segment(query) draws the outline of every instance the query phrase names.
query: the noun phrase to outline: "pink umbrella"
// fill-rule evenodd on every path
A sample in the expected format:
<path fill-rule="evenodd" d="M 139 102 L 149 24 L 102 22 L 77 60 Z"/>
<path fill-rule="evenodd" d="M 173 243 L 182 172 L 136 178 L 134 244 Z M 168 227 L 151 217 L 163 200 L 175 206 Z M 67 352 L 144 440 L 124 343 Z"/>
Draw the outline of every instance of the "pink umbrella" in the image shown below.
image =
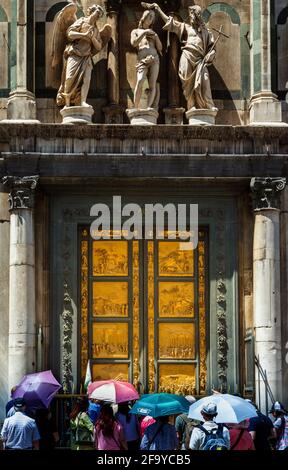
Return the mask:
<path fill-rule="evenodd" d="M 27 405 L 31 408 L 37 408 L 48 407 L 54 396 L 61 387 L 61 385 L 55 378 L 51 371 L 51 370 L 44 371 L 25 375 L 16 388 L 15 392 L 13 392 L 12 397 L 13 399 L 18 398 L 22 398 L 26 401 Z"/>
<path fill-rule="evenodd" d="M 121 403 L 132 400 L 136 400 L 140 397 L 138 393 L 133 385 L 127 382 L 112 380 L 105 380 L 103 381 L 98 381 L 91 383 L 88 387 L 88 394 L 89 398 L 96 399 L 103 401 L 114 403 Z"/>

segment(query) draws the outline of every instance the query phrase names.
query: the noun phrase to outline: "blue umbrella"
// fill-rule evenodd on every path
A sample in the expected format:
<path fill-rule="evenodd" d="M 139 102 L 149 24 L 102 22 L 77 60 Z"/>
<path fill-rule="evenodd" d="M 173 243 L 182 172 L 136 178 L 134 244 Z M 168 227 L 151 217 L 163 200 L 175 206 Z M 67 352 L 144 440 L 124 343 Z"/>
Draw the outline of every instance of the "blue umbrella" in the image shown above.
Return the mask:
<path fill-rule="evenodd" d="M 130 413 L 143 415 L 146 416 L 148 415 L 154 418 L 161 416 L 165 416 L 174 414 L 187 413 L 189 409 L 190 402 L 183 397 L 174 394 L 164 393 L 158 393 L 154 394 L 147 394 L 143 395 L 139 400 L 137 400 L 130 411 Z"/>
<path fill-rule="evenodd" d="M 217 415 L 215 419 L 215 423 L 239 423 L 244 420 L 253 417 L 257 417 L 257 413 L 255 407 L 250 403 L 244 399 L 240 397 L 235 396 L 228 394 L 216 394 L 202 398 L 191 405 L 190 405 L 188 417 L 196 420 L 203 421 L 203 418 L 201 414 L 201 411 L 204 405 L 208 405 L 210 403 L 217 405 Z"/>

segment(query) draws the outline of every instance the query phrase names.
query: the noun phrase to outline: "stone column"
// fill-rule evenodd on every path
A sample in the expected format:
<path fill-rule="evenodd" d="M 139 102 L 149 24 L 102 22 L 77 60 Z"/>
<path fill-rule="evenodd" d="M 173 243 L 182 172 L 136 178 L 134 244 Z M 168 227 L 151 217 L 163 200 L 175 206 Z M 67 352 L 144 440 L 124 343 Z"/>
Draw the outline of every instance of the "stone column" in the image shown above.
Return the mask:
<path fill-rule="evenodd" d="M 1 324 L 0 333 L 0 421 L 3 421 L 5 417 L 5 407 L 10 395 L 10 391 L 7 387 L 8 379 L 8 351 L 9 313 L 9 236 L 10 220 L 7 189 L 0 183 L 0 326 Z"/>
<path fill-rule="evenodd" d="M 35 67 L 34 60 L 34 33 L 35 29 L 34 18 L 34 0 L 12 0 L 12 11 L 11 34 L 13 39 L 11 49 L 11 92 L 9 96 L 7 110 L 7 116 L 8 120 L 24 122 L 40 122 L 36 120 L 36 102 L 34 92 L 35 85 L 34 80 Z"/>
<path fill-rule="evenodd" d="M 116 0 L 109 0 L 107 6 L 107 15 L 109 23 L 112 28 L 112 34 L 111 39 L 108 44 L 107 85 L 108 91 L 108 105 L 103 108 L 103 111 L 105 115 L 105 122 L 109 124 L 118 124 L 123 123 L 123 109 L 119 104 L 120 89 L 119 70 L 119 34 L 118 27 L 119 15 L 121 8 L 121 3 Z"/>
<path fill-rule="evenodd" d="M 271 30 L 275 27 L 272 21 L 271 8 L 272 1 L 268 0 L 253 0 L 251 3 L 251 35 L 250 42 L 252 46 L 251 53 L 251 85 L 250 116 L 250 124 L 258 125 L 265 124 L 283 125 L 282 121 L 281 102 L 279 102 L 276 95 L 272 92 L 271 77 L 272 72 L 271 61 L 272 52 L 271 47 Z"/>
<path fill-rule="evenodd" d="M 35 251 L 34 228 L 34 194 L 39 176 L 16 177 L 8 176 L 3 178 L 3 182 L 10 190 L 9 198 L 10 212 L 10 265 L 9 296 L 9 335 L 8 384 L 9 388 L 17 384 L 24 374 L 35 371 L 36 361 L 35 355 L 36 351 L 36 330 L 35 299 Z"/>
<path fill-rule="evenodd" d="M 168 84 L 169 89 L 168 92 L 168 107 L 163 110 L 165 115 L 165 124 L 183 124 L 183 116 L 185 109 L 180 106 L 180 94 L 178 72 L 180 56 L 179 55 L 179 40 L 175 34 L 170 34 L 170 46 L 168 52 L 168 75 L 169 79 Z M 180 2 L 176 0 L 169 2 L 170 9 L 171 7 L 175 11 L 170 11 L 167 15 L 177 18 L 175 12 L 180 6 Z"/>
<path fill-rule="evenodd" d="M 282 401 L 282 360 L 281 327 L 280 288 L 280 234 L 279 230 L 280 220 L 280 195 L 286 184 L 286 178 L 252 178 L 251 183 L 251 189 L 253 194 L 255 219 L 253 249 L 253 307 L 255 342 L 255 354 L 259 359 L 260 366 L 266 371 L 268 382 L 275 399 Z M 265 393 L 265 383 L 256 366 L 255 376 L 256 401 L 262 410 L 266 412 Z M 271 404 L 271 400 L 268 395 L 268 408 Z"/>

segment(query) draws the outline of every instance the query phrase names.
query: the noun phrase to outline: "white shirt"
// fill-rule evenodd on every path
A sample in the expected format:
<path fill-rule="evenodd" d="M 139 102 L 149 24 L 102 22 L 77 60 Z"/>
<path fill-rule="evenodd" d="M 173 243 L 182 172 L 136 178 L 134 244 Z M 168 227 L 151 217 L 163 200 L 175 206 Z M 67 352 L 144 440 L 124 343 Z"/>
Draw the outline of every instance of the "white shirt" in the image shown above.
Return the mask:
<path fill-rule="evenodd" d="M 193 450 L 202 450 L 203 448 L 206 436 L 205 432 L 200 429 L 196 427 L 195 427 L 192 432 L 190 440 L 189 448 Z M 230 447 L 230 437 L 229 430 L 225 427 L 223 427 L 223 439 L 225 440 L 228 450 Z M 209 431 L 213 429 L 217 429 L 218 425 L 213 421 L 205 421 L 202 426 Z"/>

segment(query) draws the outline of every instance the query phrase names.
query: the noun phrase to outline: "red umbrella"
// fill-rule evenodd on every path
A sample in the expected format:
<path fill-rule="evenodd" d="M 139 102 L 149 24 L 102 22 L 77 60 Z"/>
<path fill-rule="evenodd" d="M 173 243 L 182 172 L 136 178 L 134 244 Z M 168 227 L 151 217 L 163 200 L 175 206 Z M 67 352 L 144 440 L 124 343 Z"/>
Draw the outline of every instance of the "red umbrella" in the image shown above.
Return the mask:
<path fill-rule="evenodd" d="M 88 386 L 88 394 L 89 398 L 97 399 L 103 401 L 114 403 L 121 403 L 126 402 L 132 400 L 136 400 L 140 397 L 138 393 L 133 385 L 127 382 L 112 380 L 106 380 L 102 381 L 96 381 L 92 383 Z"/>

